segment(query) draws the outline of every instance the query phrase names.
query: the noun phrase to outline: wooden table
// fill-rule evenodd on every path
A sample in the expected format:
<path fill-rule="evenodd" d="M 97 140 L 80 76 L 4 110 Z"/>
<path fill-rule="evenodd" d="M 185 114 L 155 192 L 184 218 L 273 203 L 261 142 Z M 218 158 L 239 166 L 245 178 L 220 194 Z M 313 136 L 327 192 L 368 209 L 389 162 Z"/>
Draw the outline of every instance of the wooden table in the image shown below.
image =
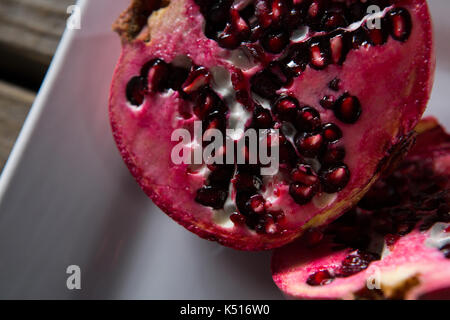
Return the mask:
<path fill-rule="evenodd" d="M 70 5 L 74 4 L 76 0 L 0 0 L 0 7 L 0 173 L 20 130 L 55 51 L 68 18 L 67 9 Z"/>

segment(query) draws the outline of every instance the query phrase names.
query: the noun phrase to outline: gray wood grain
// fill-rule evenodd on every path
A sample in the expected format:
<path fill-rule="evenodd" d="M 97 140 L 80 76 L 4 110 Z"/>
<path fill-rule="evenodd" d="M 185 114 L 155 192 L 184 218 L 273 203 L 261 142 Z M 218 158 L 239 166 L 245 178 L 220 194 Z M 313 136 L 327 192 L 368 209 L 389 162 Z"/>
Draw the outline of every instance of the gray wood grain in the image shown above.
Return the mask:
<path fill-rule="evenodd" d="M 0 43 L 15 50 L 17 54 L 22 55 L 40 64 L 48 65 L 58 44 L 61 35 L 65 27 L 68 16 L 66 12 L 69 5 L 73 4 L 76 0 L 0 0 Z"/>
<path fill-rule="evenodd" d="M 67 9 L 70 5 L 74 4 L 76 0 L 0 0 L 0 78 L 9 79 L 15 82 L 27 85 L 34 83 L 33 87 L 38 86 L 53 56 L 65 27 L 68 16 Z M 18 87 L 0 80 L 0 172 L 1 172 L 22 126 L 30 107 L 34 100 L 36 93 Z"/>
<path fill-rule="evenodd" d="M 17 137 L 17 136 L 28 113 L 30 107 L 33 102 L 35 97 L 34 93 L 1 81 L 0 82 L 0 172 L 1 172 Z"/>

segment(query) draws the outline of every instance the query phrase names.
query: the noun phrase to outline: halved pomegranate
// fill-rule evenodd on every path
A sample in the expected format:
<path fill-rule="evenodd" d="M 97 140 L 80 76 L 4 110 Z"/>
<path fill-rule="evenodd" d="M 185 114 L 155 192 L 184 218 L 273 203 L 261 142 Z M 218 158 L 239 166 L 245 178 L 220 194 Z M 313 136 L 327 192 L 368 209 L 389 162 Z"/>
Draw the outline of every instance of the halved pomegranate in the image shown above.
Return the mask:
<path fill-rule="evenodd" d="M 256 250 L 278 247 L 295 239 L 307 229 L 324 224 L 336 218 L 356 203 L 370 187 L 392 156 L 404 151 L 412 130 L 423 113 L 431 90 L 434 66 L 430 15 L 425 0 L 373 0 L 367 1 L 291 0 L 135 0 L 114 25 L 122 39 L 123 49 L 112 83 L 110 101 L 110 118 L 115 140 L 129 169 L 148 196 L 169 216 L 199 236 L 239 249 Z M 184 128 L 193 134 L 195 121 L 201 121 L 207 139 L 206 130 L 247 129 L 280 130 L 279 139 L 270 139 L 272 146 L 278 146 L 280 165 L 278 173 L 271 176 L 261 176 L 261 162 L 251 165 L 233 162 L 225 164 L 175 164 L 170 156 L 179 142 L 171 139 L 174 130 Z M 191 150 L 209 146 L 208 142 L 195 140 L 183 145 Z M 370 29 L 372 18 L 379 18 L 381 29 Z M 381 11 L 375 16 L 367 14 L 374 4 Z M 218 153 L 225 158 L 231 151 L 223 147 Z M 248 149 L 241 148 L 245 159 L 252 159 Z M 243 135 L 230 135 L 228 139 L 239 140 Z"/>
<path fill-rule="evenodd" d="M 450 299 L 450 136 L 440 127 L 434 118 L 426 118 L 417 127 L 418 132 L 417 143 L 395 171 L 384 177 L 376 183 L 355 208 L 328 226 L 323 232 L 319 230 L 310 231 L 303 239 L 276 250 L 272 262 L 273 278 L 278 287 L 290 297 L 299 298 L 334 299 Z"/>

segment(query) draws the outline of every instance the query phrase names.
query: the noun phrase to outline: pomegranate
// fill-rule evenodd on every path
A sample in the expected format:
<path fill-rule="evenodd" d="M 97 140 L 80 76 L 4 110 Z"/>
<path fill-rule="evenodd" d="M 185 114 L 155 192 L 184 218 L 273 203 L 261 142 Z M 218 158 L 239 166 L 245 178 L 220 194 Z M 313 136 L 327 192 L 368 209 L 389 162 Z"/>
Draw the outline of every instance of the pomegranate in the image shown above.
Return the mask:
<path fill-rule="evenodd" d="M 408 155 L 393 172 L 383 177 L 377 182 L 359 203 L 357 207 L 336 220 L 323 231 L 317 229 L 304 235 L 303 239 L 276 250 L 272 262 L 273 278 L 278 287 L 289 296 L 297 298 L 346 299 L 368 298 L 373 299 L 450 299 L 450 138 L 432 117 L 421 122 L 417 128 L 419 132 L 417 143 Z"/>
<path fill-rule="evenodd" d="M 237 249 L 259 250 L 277 247 L 292 241 L 306 230 L 331 221 L 356 204 L 392 158 L 405 148 L 429 98 L 434 70 L 431 23 L 425 0 L 372 0 L 368 1 L 294 0 L 135 0 L 113 26 L 122 38 L 123 51 L 115 71 L 110 97 L 110 117 L 113 134 L 121 154 L 131 172 L 147 195 L 165 212 L 179 223 L 200 236 Z M 233 153 L 230 145 L 214 151 L 214 156 L 232 161 L 194 163 L 173 161 L 173 153 L 189 160 L 198 148 L 210 148 L 216 132 L 226 134 L 228 129 L 248 130 L 253 128 L 271 133 L 265 143 L 279 152 L 279 170 L 270 175 L 260 173 L 265 164 L 251 161 L 254 154 L 247 144 Z M 184 141 L 172 141 L 174 130 L 183 129 L 194 136 L 196 122 L 201 124 L 203 138 Z M 238 145 L 245 137 L 237 133 L 225 137 Z M 379 21 L 380 29 L 371 29 L 372 21 Z M 243 163 L 235 159 L 238 153 L 249 162 Z M 375 5 L 379 12 L 371 14 Z"/>

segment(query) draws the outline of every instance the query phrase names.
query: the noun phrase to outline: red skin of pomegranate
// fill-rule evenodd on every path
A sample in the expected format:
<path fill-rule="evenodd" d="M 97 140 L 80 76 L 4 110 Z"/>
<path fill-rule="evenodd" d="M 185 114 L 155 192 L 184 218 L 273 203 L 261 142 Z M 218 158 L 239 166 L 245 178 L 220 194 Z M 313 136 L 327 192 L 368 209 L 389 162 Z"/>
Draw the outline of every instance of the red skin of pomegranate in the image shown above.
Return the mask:
<path fill-rule="evenodd" d="M 403 208 L 410 208 L 418 218 L 413 223 L 414 228 L 406 233 L 380 235 L 377 231 L 382 221 L 382 210 L 389 210 L 388 206 L 381 206 L 373 211 L 364 212 L 361 208 L 360 214 L 366 215 L 372 224 L 367 230 L 360 219 L 356 228 L 352 228 L 350 220 L 341 224 L 336 221 L 326 229 L 339 228 L 348 234 L 350 239 L 356 239 L 359 233 L 370 235 L 372 251 L 376 243 L 383 245 L 381 259 L 371 262 L 368 268 L 347 277 L 336 277 L 327 284 L 317 285 L 310 277 L 317 272 L 327 270 L 325 275 L 336 273 L 345 257 L 354 252 L 354 248 L 345 248 L 339 247 L 333 232 L 324 232 L 323 240 L 307 246 L 308 240 L 295 242 L 275 251 L 272 260 L 272 272 L 275 283 L 289 298 L 306 299 L 432 299 L 450 299 L 450 254 L 442 248 L 450 243 L 450 221 L 448 217 L 450 202 L 450 136 L 440 127 L 435 119 L 430 117 L 422 120 L 417 128 L 419 133 L 416 144 L 406 158 L 392 174 L 382 178 L 368 194 L 376 201 L 384 201 L 378 192 L 388 189 L 398 177 L 402 179 L 412 175 L 417 171 L 423 177 L 415 182 L 411 179 L 403 188 L 401 194 L 406 195 L 408 191 L 426 184 L 428 179 L 440 186 L 435 193 L 424 194 L 424 198 L 415 204 L 410 200 L 405 200 L 391 212 L 404 213 Z M 427 208 L 427 204 L 432 202 L 437 193 L 443 201 L 439 206 Z M 376 291 L 368 289 L 367 282 L 373 284 L 376 276 L 379 280 L 379 286 Z M 316 280 L 321 282 L 324 272 L 316 274 Z M 404 217 L 400 223 L 408 223 Z M 308 278 L 313 285 L 307 284 Z M 419 168 L 412 171 L 407 168 Z M 445 218 L 439 215 L 445 214 Z"/>
<path fill-rule="evenodd" d="M 297 204 L 289 194 L 289 185 L 280 174 L 265 181 L 263 194 L 272 210 L 282 210 L 285 219 L 277 223 L 277 231 L 273 233 L 258 233 L 244 225 L 233 224 L 227 214 L 195 202 L 196 193 L 204 184 L 207 176 L 189 173 L 189 165 L 175 165 L 171 160 L 171 150 L 178 142 L 171 142 L 171 134 L 177 127 L 191 130 L 196 117 L 184 118 L 180 115 L 180 107 L 186 103 L 177 91 L 170 91 L 163 94 L 148 93 L 140 107 L 131 106 L 125 94 L 129 80 L 139 74 L 143 64 L 158 57 L 169 63 L 176 57 L 182 55 L 189 56 L 195 64 L 210 69 L 220 66 L 232 73 L 237 69 L 230 61 L 232 51 L 220 47 L 217 42 L 206 37 L 203 31 L 204 18 L 194 0 L 172 0 L 166 7 L 154 12 L 147 21 L 139 18 L 143 10 L 150 12 L 157 8 L 157 1 L 134 1 L 115 24 L 115 30 L 121 35 L 123 49 L 115 71 L 111 87 L 109 110 L 112 131 L 119 150 L 130 171 L 144 191 L 159 208 L 184 227 L 202 237 L 240 250 L 265 250 L 281 246 L 294 240 L 307 229 L 327 224 L 355 205 L 375 181 L 382 170 L 399 148 L 404 145 L 423 112 L 430 95 L 434 71 L 434 55 L 430 15 L 425 0 L 395 0 L 395 5 L 409 10 L 413 26 L 408 41 L 402 42 L 389 38 L 386 44 L 381 46 L 363 46 L 349 52 L 343 65 L 332 64 L 319 71 L 308 66 L 302 74 L 294 79 L 291 85 L 276 92 L 292 95 L 303 105 L 310 105 L 319 111 L 322 123 L 337 123 L 343 134 L 337 145 L 344 145 L 346 150 L 345 163 L 350 171 L 350 179 L 343 190 L 333 194 L 319 193 L 307 204 Z M 335 118 L 332 110 L 321 107 L 320 102 L 324 95 L 342 96 L 346 92 L 358 96 L 363 111 L 355 124 L 344 123 Z M 246 80 L 263 68 L 259 63 L 252 68 L 242 70 Z M 339 79 L 339 93 L 329 89 L 329 84 L 335 78 Z M 266 58 L 274 59 L 280 55 L 266 54 Z M 306 38 L 317 34 L 311 31 Z M 234 201 L 234 190 L 230 195 Z"/>

